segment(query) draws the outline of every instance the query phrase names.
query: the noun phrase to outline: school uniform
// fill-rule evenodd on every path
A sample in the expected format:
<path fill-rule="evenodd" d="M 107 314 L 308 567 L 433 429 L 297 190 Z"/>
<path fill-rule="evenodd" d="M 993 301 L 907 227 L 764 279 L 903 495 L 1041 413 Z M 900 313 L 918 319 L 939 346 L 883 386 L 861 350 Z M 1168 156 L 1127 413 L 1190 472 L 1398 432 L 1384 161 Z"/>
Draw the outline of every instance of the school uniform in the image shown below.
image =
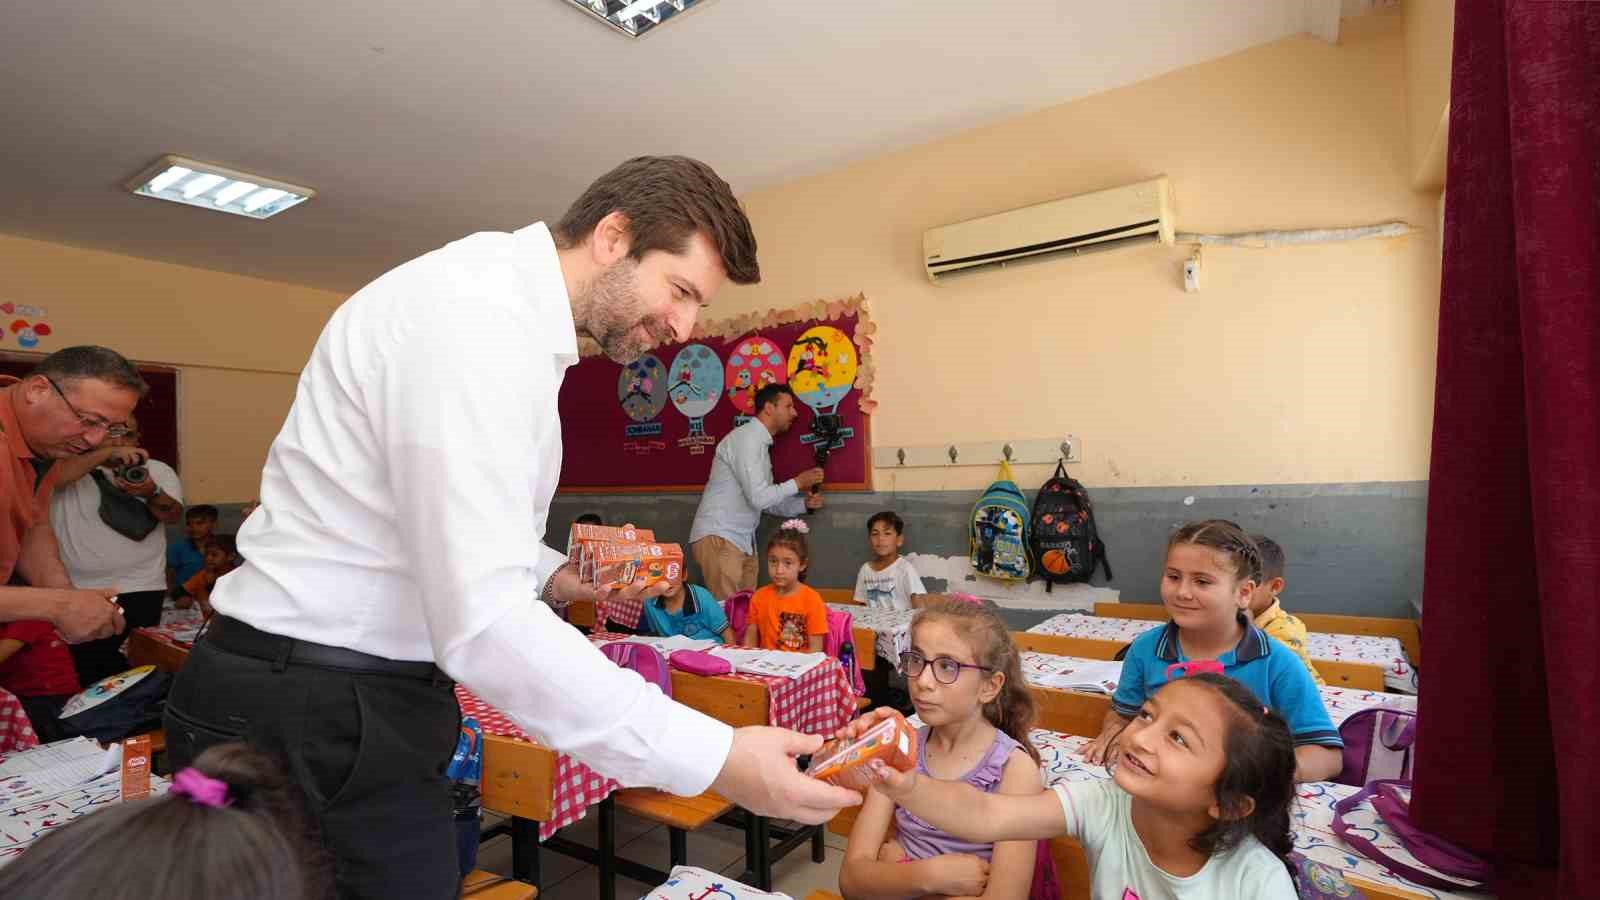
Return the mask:
<path fill-rule="evenodd" d="M 1246 625 L 1238 644 L 1218 658 L 1226 675 L 1245 685 L 1267 706 L 1287 721 L 1296 745 L 1316 745 L 1340 748 L 1344 746 L 1308 670 L 1294 652 L 1253 625 Z M 1171 665 L 1188 661 L 1180 645 L 1178 625 L 1170 622 L 1141 634 L 1130 645 L 1112 704 L 1118 714 L 1131 719 L 1137 714 L 1146 699 L 1172 678 L 1167 674 Z"/>

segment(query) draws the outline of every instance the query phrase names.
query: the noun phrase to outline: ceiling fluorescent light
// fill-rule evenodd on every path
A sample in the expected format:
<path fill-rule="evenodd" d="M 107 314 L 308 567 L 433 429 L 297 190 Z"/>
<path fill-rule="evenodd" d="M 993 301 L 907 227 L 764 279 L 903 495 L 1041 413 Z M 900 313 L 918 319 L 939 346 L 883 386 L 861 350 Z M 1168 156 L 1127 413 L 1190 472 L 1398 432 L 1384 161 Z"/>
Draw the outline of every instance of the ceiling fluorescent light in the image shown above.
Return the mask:
<path fill-rule="evenodd" d="M 638 38 L 658 28 L 674 18 L 699 5 L 703 5 L 710 0 L 561 0 L 604 22 L 613 29 L 632 37 Z"/>
<path fill-rule="evenodd" d="M 174 155 L 166 155 L 124 184 L 133 194 L 259 219 L 269 218 L 316 195 L 312 189 Z"/>

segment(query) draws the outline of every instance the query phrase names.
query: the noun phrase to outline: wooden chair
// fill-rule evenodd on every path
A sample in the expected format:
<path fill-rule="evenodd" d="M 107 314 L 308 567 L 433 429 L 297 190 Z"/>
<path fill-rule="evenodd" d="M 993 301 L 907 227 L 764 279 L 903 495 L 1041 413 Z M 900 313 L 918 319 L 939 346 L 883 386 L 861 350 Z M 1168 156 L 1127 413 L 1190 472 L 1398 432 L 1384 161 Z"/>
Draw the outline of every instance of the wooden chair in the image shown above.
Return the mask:
<path fill-rule="evenodd" d="M 504 876 L 481 870 L 475 870 L 462 879 L 461 894 L 463 898 L 471 897 L 475 900 L 532 900 L 538 896 L 537 888 L 532 885 Z"/>
<path fill-rule="evenodd" d="M 613 796 L 617 808 L 651 821 L 666 825 L 668 829 L 670 866 L 687 865 L 686 837 L 688 832 L 699 830 L 733 809 L 733 804 L 719 795 L 708 791 L 696 797 L 682 797 L 649 788 L 635 788 L 616 792 Z"/>

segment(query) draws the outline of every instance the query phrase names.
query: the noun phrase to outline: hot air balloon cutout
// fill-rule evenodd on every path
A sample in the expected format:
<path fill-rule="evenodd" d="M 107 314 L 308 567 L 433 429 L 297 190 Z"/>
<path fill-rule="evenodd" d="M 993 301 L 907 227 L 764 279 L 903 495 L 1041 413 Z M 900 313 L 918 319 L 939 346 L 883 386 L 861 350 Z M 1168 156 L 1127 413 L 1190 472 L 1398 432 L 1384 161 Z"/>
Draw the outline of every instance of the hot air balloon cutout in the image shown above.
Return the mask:
<path fill-rule="evenodd" d="M 825 461 L 826 454 L 843 446 L 846 439 L 853 437 L 853 429 L 843 426 L 837 413 L 838 405 L 852 389 L 858 370 L 858 354 L 850 337 L 836 327 L 821 325 L 810 328 L 799 337 L 789 351 L 788 366 L 788 381 L 797 398 L 815 413 L 811 432 L 801 437 L 802 444 L 813 445 L 818 460 Z"/>
<path fill-rule="evenodd" d="M 663 423 L 655 420 L 665 407 L 668 395 L 666 368 L 655 355 L 647 354 L 623 367 L 618 382 L 618 398 L 624 412 L 634 423 L 626 426 L 625 436 L 630 439 L 660 435 Z M 630 440 L 625 447 L 636 452 L 647 452 L 653 449 L 664 449 L 665 444 L 659 441 L 635 442 Z"/>
<path fill-rule="evenodd" d="M 739 341 L 727 361 L 725 369 L 725 390 L 730 401 L 740 414 L 735 417 L 734 426 L 741 425 L 754 415 L 754 396 L 760 389 L 770 384 L 785 383 L 788 377 L 783 354 L 773 341 L 756 334 Z"/>
<path fill-rule="evenodd" d="M 685 346 L 675 357 L 670 369 L 667 392 L 672 405 L 689 420 L 689 434 L 677 442 L 679 446 L 688 448 L 691 455 L 705 454 L 707 446 L 715 446 L 716 436 L 705 435 L 704 418 L 720 402 L 724 380 L 723 364 L 715 352 L 704 344 L 695 343 Z"/>
<path fill-rule="evenodd" d="M 7 302 L 0 305 L 0 312 L 8 316 L 21 316 L 29 318 L 16 318 L 9 323 L 8 330 L 15 335 L 19 346 L 26 350 L 38 347 L 41 338 L 51 335 L 53 329 L 43 321 L 29 321 L 28 319 L 42 320 L 47 314 L 44 308 Z M 0 338 L 6 332 L 0 329 Z"/>

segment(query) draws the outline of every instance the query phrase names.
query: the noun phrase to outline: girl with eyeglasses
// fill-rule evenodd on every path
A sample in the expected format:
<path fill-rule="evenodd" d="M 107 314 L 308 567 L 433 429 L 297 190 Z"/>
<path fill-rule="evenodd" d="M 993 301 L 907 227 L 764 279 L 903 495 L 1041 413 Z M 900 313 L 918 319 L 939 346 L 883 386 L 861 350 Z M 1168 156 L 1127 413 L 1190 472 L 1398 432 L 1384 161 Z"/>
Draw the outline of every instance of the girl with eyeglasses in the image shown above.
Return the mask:
<path fill-rule="evenodd" d="M 1018 651 L 1000 617 L 983 606 L 933 595 L 912 621 L 911 648 L 899 657 L 913 705 L 921 721 L 917 772 L 934 778 L 960 781 L 988 793 L 1027 795 L 1043 791 L 1038 754 L 1028 738 L 1035 708 L 1021 673 Z M 869 791 L 852 831 L 840 875 L 840 891 L 851 900 L 908 900 L 929 895 L 1016 900 L 1029 896 L 1035 869 L 1036 841 L 977 842 L 958 839 L 900 807 L 880 791 Z"/>

